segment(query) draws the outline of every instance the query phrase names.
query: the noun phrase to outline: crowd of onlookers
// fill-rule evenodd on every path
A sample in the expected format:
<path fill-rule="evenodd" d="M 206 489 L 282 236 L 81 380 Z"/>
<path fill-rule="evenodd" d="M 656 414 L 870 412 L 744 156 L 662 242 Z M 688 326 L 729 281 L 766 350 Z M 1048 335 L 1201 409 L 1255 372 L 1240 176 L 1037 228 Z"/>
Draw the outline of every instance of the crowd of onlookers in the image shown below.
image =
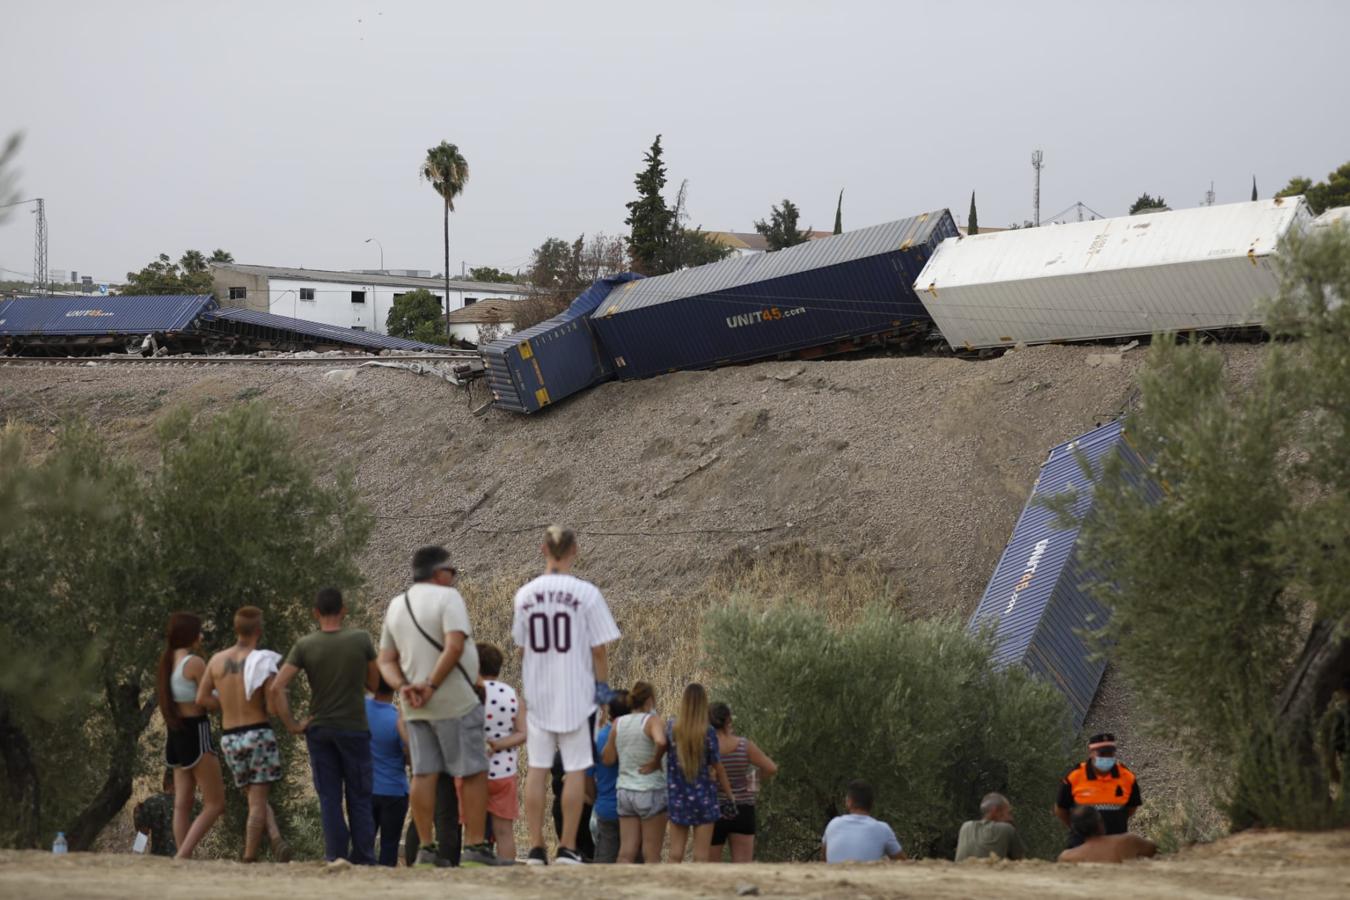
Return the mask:
<path fill-rule="evenodd" d="M 296 641 L 285 656 L 262 647 L 263 612 L 245 605 L 234 616 L 235 644 L 204 658 L 200 617 L 183 611 L 170 616 L 158 676 L 158 697 L 166 728 L 164 793 L 137 806 L 135 827 L 150 835 L 153 852 L 188 858 L 224 810 L 224 769 L 248 798 L 243 860 L 257 861 L 265 838 L 275 861 L 291 859 L 272 808 L 269 791 L 285 772 L 272 722 L 304 738 L 320 810 L 326 859 L 396 866 L 402 845 L 405 864 L 426 867 L 515 865 L 515 824 L 520 808 L 520 747 L 527 749 L 524 789 L 528 865 L 549 864 L 543 832 L 547 789 L 552 782 L 556 864 L 670 862 L 751 861 L 754 857 L 757 794 L 779 767 L 755 742 L 737 732 L 732 708 L 711 700 L 700 683 L 684 687 L 675 716 L 661 716 L 653 686 L 640 680 L 624 691 L 609 686 L 607 647 L 621 635 L 598 588 L 570 574 L 579 549 L 573 531 L 553 526 L 544 539 L 545 572 L 521 588 L 513 600 L 512 640 L 521 666 L 523 692 L 502 680 L 504 652 L 477 640 L 447 550 L 425 546 L 412 557 L 413 584 L 389 602 L 377 647 L 368 632 L 347 626 L 342 593 L 324 588 L 314 599 L 315 630 Z M 1116 861 L 1154 853 L 1153 844 L 1128 833 L 1128 820 L 1141 803 L 1134 774 L 1116 760 L 1113 735 L 1094 736 L 1087 760 L 1065 776 L 1054 809 L 1070 831 L 1063 861 Z M 873 789 L 854 780 L 844 796 L 845 811 L 824 828 L 821 852 L 827 862 L 904 859 L 904 851 L 890 826 L 872 817 Z M 992 792 L 981 803 L 980 816 L 960 828 L 956 859 L 1025 856 L 1006 797 Z M 305 716 L 291 710 L 290 687 L 301 672 L 310 688 Z M 219 740 L 209 718 L 220 714 Z"/>

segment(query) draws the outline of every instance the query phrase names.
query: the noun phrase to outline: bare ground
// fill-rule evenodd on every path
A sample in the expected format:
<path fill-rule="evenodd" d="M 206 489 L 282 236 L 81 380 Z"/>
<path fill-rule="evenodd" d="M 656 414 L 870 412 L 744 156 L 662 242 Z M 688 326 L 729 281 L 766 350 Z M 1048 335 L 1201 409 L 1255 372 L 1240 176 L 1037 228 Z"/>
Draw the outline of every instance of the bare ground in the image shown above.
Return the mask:
<path fill-rule="evenodd" d="M 224 862 L 181 862 L 119 854 L 76 854 L 61 858 L 38 852 L 0 852 L 0 897 L 47 898 L 112 898 L 186 895 L 198 900 L 229 900 L 249 896 L 284 896 L 292 900 L 371 900 L 426 895 L 481 898 L 634 897 L 735 897 L 739 888 L 754 885 L 764 897 L 957 898 L 986 895 L 1015 900 L 1112 897 L 1165 898 L 1243 898 L 1342 897 L 1350 895 L 1350 830 L 1317 834 L 1250 832 L 1165 858 L 1116 866 L 1062 866 L 1043 862 L 954 864 L 938 861 L 828 867 L 818 864 L 697 865 L 644 867 L 606 866 L 424 871 L 420 870 L 331 868 L 319 863 L 250 866 Z"/>

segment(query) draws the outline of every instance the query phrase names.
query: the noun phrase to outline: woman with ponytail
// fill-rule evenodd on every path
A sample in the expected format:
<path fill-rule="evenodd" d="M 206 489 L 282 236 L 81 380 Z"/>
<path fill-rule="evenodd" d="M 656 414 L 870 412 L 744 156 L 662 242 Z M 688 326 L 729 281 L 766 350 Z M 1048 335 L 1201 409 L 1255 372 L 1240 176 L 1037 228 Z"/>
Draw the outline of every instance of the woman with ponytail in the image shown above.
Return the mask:
<path fill-rule="evenodd" d="M 201 618 L 189 612 L 171 613 L 166 631 L 166 645 L 160 659 L 157 676 L 158 705 L 166 725 L 165 763 L 173 770 L 174 788 L 173 830 L 179 858 L 187 859 L 224 810 L 224 785 L 205 709 L 197 703 L 198 683 L 206 667 L 201 655 Z M 190 817 L 197 787 L 201 790 L 203 806 L 195 821 Z"/>
<path fill-rule="evenodd" d="M 669 862 L 682 863 L 690 831 L 693 831 L 693 862 L 708 862 L 711 858 L 711 843 L 715 825 L 722 816 L 718 787 L 728 800 L 729 809 L 734 809 L 733 792 L 725 770 L 721 764 L 717 734 L 710 724 L 708 696 L 703 686 L 696 683 L 688 686 L 683 693 L 679 715 L 667 724 L 667 782 L 671 840 Z"/>

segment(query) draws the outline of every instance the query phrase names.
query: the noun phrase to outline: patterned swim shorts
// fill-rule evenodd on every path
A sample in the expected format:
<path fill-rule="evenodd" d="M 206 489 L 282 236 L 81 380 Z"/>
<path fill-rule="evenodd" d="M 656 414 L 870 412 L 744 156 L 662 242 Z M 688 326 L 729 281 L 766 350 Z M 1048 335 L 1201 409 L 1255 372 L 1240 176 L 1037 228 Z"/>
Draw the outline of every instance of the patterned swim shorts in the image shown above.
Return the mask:
<path fill-rule="evenodd" d="M 241 788 L 251 784 L 268 784 L 281 780 L 283 774 L 277 741 L 272 729 L 264 724 L 224 730 L 220 738 L 221 753 L 231 772 L 236 786 Z"/>

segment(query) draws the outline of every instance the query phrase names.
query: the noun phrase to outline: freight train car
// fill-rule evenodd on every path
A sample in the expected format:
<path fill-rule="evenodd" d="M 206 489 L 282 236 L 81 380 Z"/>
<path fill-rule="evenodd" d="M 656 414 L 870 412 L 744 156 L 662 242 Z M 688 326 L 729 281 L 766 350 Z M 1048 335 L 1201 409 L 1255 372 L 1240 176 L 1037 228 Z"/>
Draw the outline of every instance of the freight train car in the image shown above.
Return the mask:
<path fill-rule="evenodd" d="M 1127 465 L 1141 469 L 1143 464 L 1126 439 L 1122 423 L 1113 422 L 1052 449 L 1039 474 L 1028 501 L 967 629 L 972 633 L 993 632 L 995 665 L 1004 666 L 1019 664 L 1055 685 L 1066 697 L 1076 728 L 1081 726 L 1099 686 L 1106 663 L 1085 632 L 1103 627 L 1109 612 L 1085 590 L 1091 574 L 1077 553 L 1081 525 L 1092 514 L 1095 481 L 1082 470 L 1080 458 L 1088 462 L 1096 476 L 1110 453 L 1119 453 Z M 1074 491 L 1074 516 L 1078 524 L 1064 529 L 1055 513 L 1043 506 L 1043 500 Z"/>
<path fill-rule="evenodd" d="M 210 295 L 96 296 L 72 296 L 19 297 L 5 304 L 0 320 L 0 350 L 13 355 L 78 355 L 139 350 L 143 341 L 150 336 L 158 345 L 179 349 L 200 349 L 202 324 L 217 304 Z"/>
<path fill-rule="evenodd" d="M 559 315 L 482 347 L 481 353 L 496 406 L 520 413 L 533 413 L 552 403 L 613 377 L 607 355 L 601 352 L 588 317 L 615 287 L 629 284 L 642 277 L 631 272 L 599 280 L 581 294 Z"/>
<path fill-rule="evenodd" d="M 931 326 L 929 315 L 912 290 L 913 281 L 940 242 L 959 233 L 949 211 L 944 209 L 799 245 L 779 251 L 735 258 L 626 284 L 612 290 L 592 316 L 595 331 L 617 378 L 632 379 L 683 369 L 700 369 L 803 352 L 824 353 L 852 349 L 891 338 L 924 334 Z"/>
<path fill-rule="evenodd" d="M 913 284 L 946 341 L 955 349 L 972 350 L 1026 344 L 1104 339 L 1172 332 L 1260 326 L 1262 302 L 1276 293 L 1279 281 L 1274 262 L 1280 240 L 1290 229 L 1304 229 L 1311 218 L 1301 196 L 973 235 L 944 241 Z"/>

